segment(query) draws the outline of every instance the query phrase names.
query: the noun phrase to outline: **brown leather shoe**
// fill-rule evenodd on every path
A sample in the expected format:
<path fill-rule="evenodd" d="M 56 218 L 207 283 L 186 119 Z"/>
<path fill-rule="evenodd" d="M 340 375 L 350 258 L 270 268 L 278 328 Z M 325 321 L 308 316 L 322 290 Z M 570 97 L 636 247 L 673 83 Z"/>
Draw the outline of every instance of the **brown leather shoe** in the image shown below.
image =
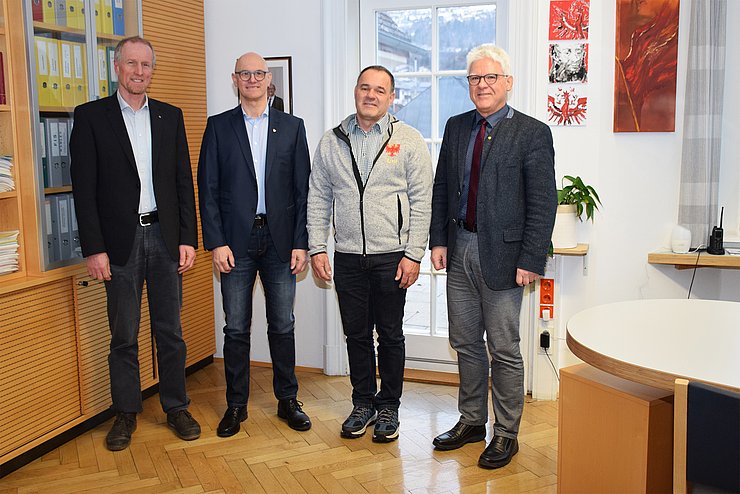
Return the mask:
<path fill-rule="evenodd" d="M 494 469 L 502 467 L 510 463 L 511 459 L 518 451 L 518 443 L 517 439 L 500 436 L 494 436 L 491 442 L 481 455 L 479 459 L 478 465 L 483 468 Z"/>
<path fill-rule="evenodd" d="M 485 425 L 472 426 L 458 422 L 451 430 L 439 435 L 433 440 L 433 444 L 437 450 L 447 451 L 457 449 L 468 443 L 481 441 L 485 439 L 486 435 L 486 430 Z"/>
<path fill-rule="evenodd" d="M 135 431 L 137 426 L 136 421 L 136 413 L 128 413 L 118 412 L 113 425 L 106 437 L 106 446 L 109 451 L 118 451 L 123 450 L 129 446 L 133 432 Z"/>

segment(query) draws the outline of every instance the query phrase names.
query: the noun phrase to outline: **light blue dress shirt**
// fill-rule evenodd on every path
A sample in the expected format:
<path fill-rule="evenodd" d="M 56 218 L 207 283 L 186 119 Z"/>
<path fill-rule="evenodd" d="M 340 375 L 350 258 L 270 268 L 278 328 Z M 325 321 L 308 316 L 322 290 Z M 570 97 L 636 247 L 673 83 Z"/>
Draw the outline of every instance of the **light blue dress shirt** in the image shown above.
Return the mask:
<path fill-rule="evenodd" d="M 269 120 L 269 105 L 267 105 L 259 117 L 253 118 L 247 115 L 242 108 L 248 138 L 254 164 L 254 168 L 257 181 L 258 197 L 256 214 L 266 214 L 265 193 L 265 182 L 266 156 Z"/>
<path fill-rule="evenodd" d="M 152 146 L 150 113 L 148 103 L 148 97 L 146 97 L 142 108 L 135 112 L 117 91 L 117 96 L 126 128 L 133 151 L 141 187 L 138 213 L 148 213 L 157 209 L 153 183 L 152 162 Z"/>

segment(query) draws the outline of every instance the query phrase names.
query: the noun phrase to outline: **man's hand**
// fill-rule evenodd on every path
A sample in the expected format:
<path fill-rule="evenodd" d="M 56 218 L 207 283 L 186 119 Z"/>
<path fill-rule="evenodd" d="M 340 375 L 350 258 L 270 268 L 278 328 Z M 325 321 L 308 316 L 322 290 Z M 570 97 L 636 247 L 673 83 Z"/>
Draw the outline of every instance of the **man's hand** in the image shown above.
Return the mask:
<path fill-rule="evenodd" d="M 109 258 L 106 252 L 95 254 L 86 258 L 86 264 L 88 273 L 90 277 L 96 280 L 105 280 L 107 281 L 111 279 L 111 274 Z"/>
<path fill-rule="evenodd" d="M 540 275 L 536 273 L 524 270 L 524 269 L 517 268 L 516 283 L 520 286 L 525 286 L 535 281 L 540 278 Z"/>
<path fill-rule="evenodd" d="M 433 267 L 437 270 L 441 270 L 446 269 L 447 265 L 447 247 L 443 246 L 436 246 L 431 248 L 431 260 Z"/>
<path fill-rule="evenodd" d="M 216 269 L 221 273 L 229 273 L 235 265 L 235 262 L 233 254 L 229 246 L 220 246 L 213 249 L 212 253 L 213 263 Z"/>
<path fill-rule="evenodd" d="M 332 272 L 330 263 L 328 255 L 325 253 L 320 253 L 315 255 L 311 256 L 311 263 L 312 269 L 316 276 L 323 280 L 327 282 L 331 282 L 332 278 Z"/>
<path fill-rule="evenodd" d="M 420 269 L 420 263 L 415 262 L 405 257 L 403 257 L 399 263 L 395 278 L 396 282 L 400 280 L 399 288 L 405 289 L 412 285 L 417 280 Z"/>
<path fill-rule="evenodd" d="M 190 269 L 194 264 L 196 255 L 194 247 L 189 245 L 179 245 L 179 264 L 178 273 L 181 274 Z"/>
<path fill-rule="evenodd" d="M 307 257 L 307 251 L 303 249 L 293 249 L 291 253 L 291 262 L 290 266 L 291 270 L 291 273 L 295 275 L 304 271 L 307 267 L 308 260 Z"/>

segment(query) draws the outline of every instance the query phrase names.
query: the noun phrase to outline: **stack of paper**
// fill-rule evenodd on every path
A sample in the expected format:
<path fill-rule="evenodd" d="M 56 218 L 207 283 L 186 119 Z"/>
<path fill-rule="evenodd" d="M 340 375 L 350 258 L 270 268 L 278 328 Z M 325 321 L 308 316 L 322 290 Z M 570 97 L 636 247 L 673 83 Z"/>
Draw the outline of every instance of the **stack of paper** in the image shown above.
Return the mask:
<path fill-rule="evenodd" d="M 17 231 L 10 231 L 0 232 L 0 274 L 10 273 L 18 270 L 18 244 L 17 239 L 19 232 Z"/>
<path fill-rule="evenodd" d="M 5 156 L 0 156 L 0 192 L 9 192 L 15 189 L 15 185 L 13 177 L 11 172 L 12 162 L 12 156 L 7 155 Z"/>

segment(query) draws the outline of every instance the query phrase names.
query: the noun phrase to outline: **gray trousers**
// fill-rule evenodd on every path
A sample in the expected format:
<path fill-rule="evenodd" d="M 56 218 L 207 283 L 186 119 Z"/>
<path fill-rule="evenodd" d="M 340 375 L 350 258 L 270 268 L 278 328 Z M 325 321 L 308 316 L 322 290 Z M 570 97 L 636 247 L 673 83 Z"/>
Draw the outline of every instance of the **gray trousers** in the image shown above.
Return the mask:
<path fill-rule="evenodd" d="M 488 385 L 489 367 L 492 380 L 493 411 L 495 415 L 494 434 L 505 437 L 516 438 L 520 424 L 524 401 L 524 375 L 523 362 L 519 348 L 519 319 L 523 293 L 523 287 L 497 291 L 489 289 L 482 276 L 477 235 L 459 228 L 455 249 L 447 268 L 447 297 L 449 320 L 449 337 L 451 346 L 457 352 L 460 381 L 458 404 L 462 423 L 469 425 L 485 425 L 488 420 Z M 491 357 L 489 362 L 486 346 Z"/>

